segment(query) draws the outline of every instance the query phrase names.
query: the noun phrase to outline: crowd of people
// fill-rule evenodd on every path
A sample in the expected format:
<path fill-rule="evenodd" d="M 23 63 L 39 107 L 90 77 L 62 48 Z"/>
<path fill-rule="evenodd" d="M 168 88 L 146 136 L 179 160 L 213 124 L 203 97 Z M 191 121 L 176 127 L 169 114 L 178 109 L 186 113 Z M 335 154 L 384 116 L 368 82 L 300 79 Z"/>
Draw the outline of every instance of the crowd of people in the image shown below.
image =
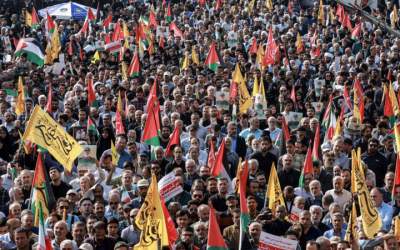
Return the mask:
<path fill-rule="evenodd" d="M 220 230 L 229 249 L 258 249 L 262 232 L 298 241 L 297 249 L 309 250 L 318 249 L 400 249 L 400 228 L 396 223 L 400 209 L 400 180 L 396 177 L 397 159 L 396 117 L 400 112 L 398 101 L 400 70 L 400 38 L 394 33 L 375 24 L 353 9 L 345 8 L 334 1 L 262 0 L 194 0 L 188 1 L 116 0 L 92 6 L 96 11 L 89 28 L 84 30 L 84 20 L 62 19 L 53 16 L 59 33 L 61 51 L 51 64 L 36 65 L 27 54 L 15 55 L 19 39 L 32 37 L 44 53 L 51 40 L 46 19 L 41 17 L 38 26 L 27 25 L 26 17 L 35 8 L 35 0 L 0 2 L 0 249 L 35 249 L 38 244 L 38 230 L 31 207 L 32 184 L 39 148 L 20 140 L 36 104 L 43 109 L 86 149 L 74 163 L 73 171 L 68 171 L 48 151 L 41 154 L 54 198 L 45 225 L 53 250 L 132 249 L 140 242 L 141 232 L 134 223 L 150 187 L 152 173 L 159 179 L 173 171 L 184 191 L 165 202 L 179 236 L 172 249 L 207 249 L 210 207 L 215 209 Z M 352 188 L 352 149 L 360 149 L 365 181 L 373 207 L 379 214 L 382 226 L 373 239 L 365 235 L 357 197 Z M 159 146 L 151 147 L 142 140 L 148 115 L 147 100 L 152 89 L 156 89 L 157 100 L 160 106 Z M 388 1 L 375 6 L 361 6 L 380 22 L 395 29 L 399 27 L 398 2 Z M 241 239 L 240 221 L 241 213 L 237 186 L 238 174 L 246 163 L 249 168 L 245 199 L 251 219 L 245 234 Z M 285 203 L 271 208 L 266 193 L 272 167 L 276 170 Z M 226 177 L 213 176 L 210 158 L 212 152 L 217 153 L 222 142 L 225 148 L 222 161 Z M 118 27 L 124 27 L 124 36 L 119 45 L 125 47 L 113 52 L 103 49 Z M 17 85 L 21 76 L 25 89 L 25 111 L 16 115 Z M 319 157 L 313 161 L 312 173 L 304 173 L 307 152 L 316 146 Z M 357 230 L 346 238 L 352 206 L 357 206 Z M 211 67 L 208 59 L 211 44 L 215 45 L 218 68 Z M 179 131 L 179 142 L 171 148 L 171 155 L 165 155 L 174 130 Z M 94 82 L 95 100 L 93 105 L 88 105 L 88 81 Z M 118 100 L 122 102 L 122 133 L 116 122 Z M 126 74 L 136 55 L 139 59 L 138 73 Z M 235 68 L 239 69 L 244 79 L 244 90 L 234 76 Z M 277 46 L 268 64 L 266 54 L 271 52 L 271 38 Z M 113 161 L 112 144 L 119 155 L 117 163 Z M 244 109 L 243 97 L 254 104 Z M 95 131 L 89 128 L 88 118 L 95 124 Z"/>

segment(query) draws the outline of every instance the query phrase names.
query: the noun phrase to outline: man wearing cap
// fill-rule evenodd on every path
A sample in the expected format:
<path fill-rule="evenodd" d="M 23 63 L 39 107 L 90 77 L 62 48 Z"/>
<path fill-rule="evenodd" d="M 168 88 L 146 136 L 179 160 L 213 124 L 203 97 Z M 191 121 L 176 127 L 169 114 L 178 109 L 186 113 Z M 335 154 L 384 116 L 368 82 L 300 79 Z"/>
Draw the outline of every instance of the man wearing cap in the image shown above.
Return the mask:
<path fill-rule="evenodd" d="M 137 182 L 138 193 L 138 197 L 134 198 L 131 203 L 130 206 L 133 208 L 140 208 L 144 201 L 148 191 L 149 183 L 146 179 L 142 179 Z"/>

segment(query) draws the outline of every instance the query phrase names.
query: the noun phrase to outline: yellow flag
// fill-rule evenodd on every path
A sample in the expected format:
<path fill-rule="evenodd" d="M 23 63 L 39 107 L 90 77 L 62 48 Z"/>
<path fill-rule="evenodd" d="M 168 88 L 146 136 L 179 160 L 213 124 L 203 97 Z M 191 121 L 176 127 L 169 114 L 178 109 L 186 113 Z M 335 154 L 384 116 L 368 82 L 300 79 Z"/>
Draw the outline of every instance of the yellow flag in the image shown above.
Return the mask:
<path fill-rule="evenodd" d="M 395 226 L 394 231 L 394 235 L 395 235 L 397 240 L 400 240 L 400 219 L 398 215 L 395 217 L 394 226 Z"/>
<path fill-rule="evenodd" d="M 337 120 L 335 129 L 333 138 L 335 138 L 341 135 L 342 131 L 342 127 L 341 122 L 340 120 Z"/>
<path fill-rule="evenodd" d="M 390 100 L 393 108 L 393 111 L 396 116 L 399 115 L 400 112 L 399 105 L 397 98 L 392 85 L 393 84 L 389 83 L 389 88 L 388 88 Z"/>
<path fill-rule="evenodd" d="M 129 36 L 129 32 L 128 28 L 125 21 L 124 23 L 123 21 L 123 32 L 124 38 L 130 37 Z"/>
<path fill-rule="evenodd" d="M 330 23 L 333 24 L 333 22 L 336 18 L 333 7 L 329 6 L 329 15 Z"/>
<path fill-rule="evenodd" d="M 128 38 L 125 38 L 123 47 L 126 49 L 129 49 L 130 45 L 129 47 L 129 42 Z"/>
<path fill-rule="evenodd" d="M 163 211 L 161 205 L 160 194 L 159 194 L 156 176 L 152 173 L 151 183 L 146 196 L 145 200 L 138 213 L 135 219 L 135 223 L 137 227 L 141 232 L 139 243 L 134 246 L 134 250 L 145 250 L 158 249 L 159 240 L 161 247 L 169 245 L 168 238 L 168 234 L 165 220 Z"/>
<path fill-rule="evenodd" d="M 191 56 L 192 58 L 192 62 L 197 65 L 201 64 L 200 63 L 198 55 L 195 49 L 195 46 L 192 46 Z"/>
<path fill-rule="evenodd" d="M 248 12 L 251 13 L 252 13 L 254 8 L 255 2 L 255 0 L 251 0 L 248 5 Z"/>
<path fill-rule="evenodd" d="M 241 73 L 239 66 L 239 64 L 236 64 L 235 70 L 233 74 L 233 81 L 238 85 L 239 103 L 239 112 L 242 113 L 246 113 L 250 107 L 254 106 L 253 105 L 252 99 L 249 93 L 244 79 Z"/>
<path fill-rule="evenodd" d="M 355 204 L 353 201 L 351 213 L 350 214 L 345 236 L 344 240 L 350 242 L 352 242 L 352 240 L 358 240 L 357 226 L 356 217 L 357 219 L 356 208 Z"/>
<path fill-rule="evenodd" d="M 394 126 L 395 142 L 396 142 L 395 145 L 395 149 L 396 153 L 400 152 L 400 130 L 399 128 L 400 124 L 396 123 Z"/>
<path fill-rule="evenodd" d="M 234 187 L 236 187 L 236 193 L 239 193 L 240 189 L 239 180 L 241 175 L 242 167 L 242 159 L 240 156 L 239 161 L 239 162 L 237 166 L 236 180 L 236 184 L 238 184 Z"/>
<path fill-rule="evenodd" d="M 262 62 L 264 55 L 265 52 L 264 51 L 263 45 L 264 44 L 260 43 L 257 50 L 256 58 L 256 62 L 257 64 L 259 69 L 263 69 Z"/>
<path fill-rule="evenodd" d="M 182 62 L 181 70 L 185 70 L 188 69 L 189 65 L 189 57 L 187 53 L 186 52 L 184 58 Z"/>
<path fill-rule="evenodd" d="M 318 19 L 321 24 L 325 25 L 325 17 L 324 8 L 322 0 L 320 0 L 319 4 Z"/>
<path fill-rule="evenodd" d="M 50 42 L 47 44 L 46 49 L 45 64 L 53 64 L 54 60 L 58 58 L 61 50 L 61 46 L 59 34 L 57 25 L 55 25 L 54 32 L 52 33 Z"/>
<path fill-rule="evenodd" d="M 25 13 L 25 24 L 30 27 L 32 26 L 32 17 L 31 13 L 28 13 L 30 12 L 26 10 Z"/>
<path fill-rule="evenodd" d="M 62 164 L 64 168 L 70 171 L 72 170 L 73 162 L 81 153 L 83 149 L 79 143 L 63 129 L 64 128 L 55 121 L 37 105 L 36 105 L 28 122 L 28 125 L 23 136 L 24 141 L 28 140 L 32 143 L 34 143 L 48 150 L 51 155 Z"/>
<path fill-rule="evenodd" d="M 123 80 L 128 80 L 127 71 L 127 66 L 125 62 L 123 60 L 121 63 L 121 71 Z"/>
<path fill-rule="evenodd" d="M 16 102 L 15 112 L 18 116 L 25 112 L 25 94 L 22 77 L 20 76 L 19 75 L 18 82 L 18 87 L 17 85 L 18 94 Z"/>
<path fill-rule="evenodd" d="M 98 51 L 96 49 L 96 51 L 91 60 L 91 63 L 94 64 L 98 61 L 100 61 L 100 55 Z"/>
<path fill-rule="evenodd" d="M 272 0 L 266 0 L 266 3 L 265 4 L 268 10 L 271 10 L 269 11 L 273 10 L 273 5 Z"/>
<path fill-rule="evenodd" d="M 393 5 L 393 9 L 391 13 L 390 12 L 390 16 L 391 26 L 394 27 L 395 27 L 398 22 L 399 16 L 398 18 L 398 13 L 396 5 Z"/>
<path fill-rule="evenodd" d="M 377 232 L 381 229 L 382 225 L 381 218 L 377 210 L 372 203 L 370 195 L 365 182 L 365 178 L 364 174 L 358 154 L 355 153 L 355 149 L 352 152 L 352 158 L 355 157 L 357 158 L 357 161 L 351 161 L 355 163 L 355 165 L 351 167 L 354 172 L 354 183 L 355 188 L 358 198 L 359 204 L 361 208 L 361 215 L 363 228 L 365 235 L 369 238 L 373 238 Z"/>
<path fill-rule="evenodd" d="M 116 166 L 118 165 L 119 158 L 120 156 L 115 147 L 114 143 L 111 140 L 111 150 L 112 160 L 112 164 Z"/>
<path fill-rule="evenodd" d="M 285 205 L 285 200 L 284 202 L 283 193 L 280 184 L 279 180 L 275 166 L 275 164 L 273 164 L 271 168 L 266 195 L 267 198 L 268 196 L 268 208 L 271 209 L 272 213 L 275 214 L 276 208 L 279 205 Z"/>
<path fill-rule="evenodd" d="M 253 86 L 252 95 L 254 97 L 256 97 L 259 92 L 259 86 L 257 76 L 254 77 L 254 82 Z"/>

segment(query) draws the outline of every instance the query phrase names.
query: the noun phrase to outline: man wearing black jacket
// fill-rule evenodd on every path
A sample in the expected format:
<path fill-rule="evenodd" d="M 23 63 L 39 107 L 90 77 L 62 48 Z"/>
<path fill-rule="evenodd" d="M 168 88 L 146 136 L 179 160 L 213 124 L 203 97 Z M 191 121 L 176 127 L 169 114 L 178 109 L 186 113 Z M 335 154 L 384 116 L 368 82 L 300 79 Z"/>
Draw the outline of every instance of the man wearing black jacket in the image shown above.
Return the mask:
<path fill-rule="evenodd" d="M 232 140 L 231 150 L 237 153 L 240 158 L 244 159 L 246 155 L 247 146 L 244 138 L 238 135 L 237 130 L 237 124 L 234 122 L 229 122 L 227 126 L 228 134 L 228 135 Z"/>

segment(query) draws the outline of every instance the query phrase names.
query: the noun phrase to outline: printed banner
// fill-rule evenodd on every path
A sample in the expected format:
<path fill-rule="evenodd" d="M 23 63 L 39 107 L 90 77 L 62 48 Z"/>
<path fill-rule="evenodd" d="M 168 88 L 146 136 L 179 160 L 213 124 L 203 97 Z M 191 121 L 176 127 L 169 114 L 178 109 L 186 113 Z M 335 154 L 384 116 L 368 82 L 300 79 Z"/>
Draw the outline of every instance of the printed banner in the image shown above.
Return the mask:
<path fill-rule="evenodd" d="M 283 237 L 276 236 L 265 232 L 261 232 L 258 249 L 261 250 L 296 250 L 298 242 L 293 240 L 287 239 Z"/>
<path fill-rule="evenodd" d="M 172 172 L 160 179 L 158 183 L 158 188 L 161 196 L 167 201 L 184 191 L 179 181 L 175 178 L 175 174 L 176 173 Z"/>

